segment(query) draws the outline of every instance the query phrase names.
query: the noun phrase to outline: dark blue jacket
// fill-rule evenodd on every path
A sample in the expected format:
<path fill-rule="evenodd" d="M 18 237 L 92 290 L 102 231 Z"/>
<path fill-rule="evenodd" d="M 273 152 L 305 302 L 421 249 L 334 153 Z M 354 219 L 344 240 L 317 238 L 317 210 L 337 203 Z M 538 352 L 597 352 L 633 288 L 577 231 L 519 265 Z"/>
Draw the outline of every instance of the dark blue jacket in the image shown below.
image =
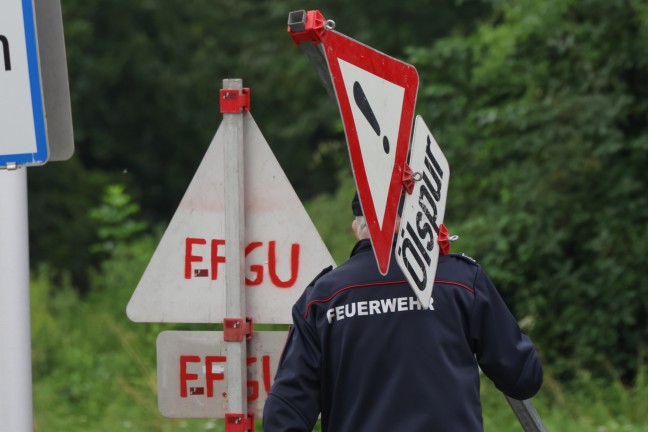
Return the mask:
<path fill-rule="evenodd" d="M 309 286 L 292 309 L 294 325 L 291 329 L 275 380 L 265 405 L 263 426 L 265 432 L 312 431 L 321 411 L 322 431 L 339 432 L 448 431 L 482 431 L 478 365 L 503 393 L 515 399 L 529 399 L 540 389 L 543 375 L 540 361 L 530 339 L 520 331 L 516 321 L 481 267 L 470 259 L 460 255 L 440 256 L 432 296 L 432 308 L 423 311 L 393 257 L 386 277 L 379 274 L 369 240 L 363 240 L 356 245 L 350 259 L 332 271 L 323 273 Z"/>

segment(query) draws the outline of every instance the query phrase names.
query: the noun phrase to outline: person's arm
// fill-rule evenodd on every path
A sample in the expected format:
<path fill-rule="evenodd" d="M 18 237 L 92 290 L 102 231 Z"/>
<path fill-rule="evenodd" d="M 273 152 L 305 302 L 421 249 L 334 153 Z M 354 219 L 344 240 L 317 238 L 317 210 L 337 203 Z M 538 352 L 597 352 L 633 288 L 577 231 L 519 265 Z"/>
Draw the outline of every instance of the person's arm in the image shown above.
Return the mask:
<path fill-rule="evenodd" d="M 321 353 L 318 339 L 315 331 L 294 308 L 293 313 L 294 324 L 291 329 L 280 362 L 274 383 L 266 401 L 263 414 L 263 428 L 265 432 L 300 432 L 312 431 L 320 412 L 320 378 L 319 374 Z"/>
<path fill-rule="evenodd" d="M 482 370 L 495 384 L 498 389 L 511 398 L 521 400 L 530 398 L 536 394 L 540 388 L 543 378 L 543 374 L 539 357 L 530 339 L 522 333 L 515 319 L 492 283 L 480 268 L 476 276 L 475 285 L 475 299 L 471 315 L 470 331 L 476 358 Z"/>

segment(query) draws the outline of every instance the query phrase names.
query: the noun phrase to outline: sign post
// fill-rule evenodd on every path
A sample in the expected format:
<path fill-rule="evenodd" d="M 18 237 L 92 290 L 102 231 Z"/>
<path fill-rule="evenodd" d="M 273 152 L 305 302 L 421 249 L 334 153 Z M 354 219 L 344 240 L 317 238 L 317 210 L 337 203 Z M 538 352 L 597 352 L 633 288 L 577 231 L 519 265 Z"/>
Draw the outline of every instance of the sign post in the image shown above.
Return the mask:
<path fill-rule="evenodd" d="M 526 432 L 547 432 L 543 422 L 532 403 L 530 400 L 517 400 L 506 396 L 506 399 L 524 430 Z"/>
<path fill-rule="evenodd" d="M 30 300 L 27 197 L 27 167 L 41 165 L 50 160 L 65 160 L 72 156 L 74 148 L 70 102 L 60 0 L 3 0 L 0 5 L 0 203 L 0 318 L 0 429 L 21 432 L 33 431 L 30 314 Z"/>
<path fill-rule="evenodd" d="M 10 431 L 23 432 L 32 431 L 32 389 L 30 315 L 29 255 L 28 246 L 27 179 L 26 168 L 16 170 L 0 170 L 0 257 L 0 417 L 0 429 Z"/>
<path fill-rule="evenodd" d="M 237 102 L 229 109 L 224 109 L 227 98 L 237 100 L 243 95 L 242 81 L 238 79 L 225 79 L 223 83 L 223 90 L 221 94 L 221 110 L 223 114 L 223 123 L 225 138 L 225 246 L 226 256 L 229 261 L 226 271 L 226 315 L 224 327 L 227 332 L 229 324 L 233 328 L 242 328 L 246 325 L 245 277 L 244 238 L 244 150 L 243 109 Z M 227 388 L 228 402 L 228 412 L 225 419 L 226 425 L 231 423 L 238 424 L 247 418 L 247 403 L 245 382 L 247 377 L 246 366 L 246 345 L 242 338 L 226 338 L 227 352 L 227 369 L 229 376 Z"/>

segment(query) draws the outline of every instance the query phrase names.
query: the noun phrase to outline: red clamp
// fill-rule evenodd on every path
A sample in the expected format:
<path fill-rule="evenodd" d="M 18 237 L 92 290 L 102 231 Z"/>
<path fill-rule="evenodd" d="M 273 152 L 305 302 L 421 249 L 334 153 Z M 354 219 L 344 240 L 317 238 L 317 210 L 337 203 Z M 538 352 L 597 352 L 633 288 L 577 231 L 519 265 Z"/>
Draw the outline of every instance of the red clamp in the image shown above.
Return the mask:
<path fill-rule="evenodd" d="M 249 413 L 246 417 L 243 413 L 225 413 L 225 432 L 254 432 L 254 417 L 253 413 Z"/>
<path fill-rule="evenodd" d="M 252 317 L 246 317 L 246 319 L 238 318 L 224 318 L 224 340 L 228 342 L 243 342 L 244 336 L 248 342 L 252 339 L 253 329 Z"/>
<path fill-rule="evenodd" d="M 413 178 L 413 172 L 407 163 L 404 163 L 403 167 L 402 182 L 406 192 L 410 195 L 413 193 L 415 182 Z"/>
<path fill-rule="evenodd" d="M 247 112 L 250 110 L 250 88 L 243 88 L 241 93 L 237 90 L 232 90 L 220 89 L 220 113 L 233 113 L 237 114 L 244 111 Z"/>
<path fill-rule="evenodd" d="M 444 224 L 440 224 L 439 227 L 438 238 L 438 242 L 440 250 L 440 254 L 445 256 L 449 254 L 450 250 L 449 232 Z"/>
<path fill-rule="evenodd" d="M 291 13 L 288 28 L 288 32 L 297 46 L 298 46 L 303 42 L 309 41 L 315 44 L 319 44 L 325 37 L 327 30 L 324 26 L 326 20 L 319 10 L 312 10 L 307 12 L 299 11 Z M 291 15 L 294 14 L 298 14 L 296 18 Z M 305 13 L 305 17 L 300 15 Z M 299 22 L 290 22 L 294 20 Z M 300 30 L 293 30 L 296 28 Z"/>

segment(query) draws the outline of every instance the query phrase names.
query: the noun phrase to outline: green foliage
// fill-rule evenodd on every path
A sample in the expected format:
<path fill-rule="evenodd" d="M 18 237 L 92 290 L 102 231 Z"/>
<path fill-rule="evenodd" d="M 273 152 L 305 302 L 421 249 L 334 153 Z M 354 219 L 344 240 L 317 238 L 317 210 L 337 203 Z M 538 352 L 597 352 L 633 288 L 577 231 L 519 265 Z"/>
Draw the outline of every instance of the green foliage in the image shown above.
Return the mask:
<path fill-rule="evenodd" d="M 94 221 L 88 217 L 91 208 L 97 206 L 105 184 L 109 182 L 110 177 L 99 171 L 87 172 L 78 159 L 74 158 L 62 164 L 50 164 L 29 170 L 28 180 L 30 193 L 29 200 L 30 258 L 33 269 L 45 264 L 49 267 L 50 275 L 60 281 L 64 274 L 71 275 L 75 287 L 81 291 L 85 291 L 87 287 L 87 275 L 88 269 L 98 265 L 100 257 L 88 253 L 90 245 L 98 241 Z"/>
<path fill-rule="evenodd" d="M 196 425 L 202 425 L 201 430 L 209 430 L 207 422 L 163 419 L 157 409 L 157 390 L 155 364 L 155 341 L 159 332 L 177 327 L 168 325 L 142 325 L 128 322 L 125 315 L 126 305 L 158 241 L 158 237 L 144 236 L 128 242 L 121 242 L 111 249 L 109 256 L 90 280 L 91 292 L 83 298 L 70 287 L 53 287 L 46 269 L 41 270 L 32 282 L 32 343 L 33 349 L 35 430 L 40 432 L 53 431 L 157 431 L 196 430 Z"/>
<path fill-rule="evenodd" d="M 351 226 L 354 217 L 351 211 L 351 201 L 355 191 L 355 185 L 350 172 L 343 171 L 339 174 L 341 178 L 339 187 L 335 194 L 323 194 L 306 203 L 306 208 L 318 231 L 330 252 L 335 262 L 339 264 L 348 259 L 353 246 L 356 242 Z"/>
<path fill-rule="evenodd" d="M 547 430 L 565 432 L 598 431 L 648 431 L 648 425 L 643 407 L 648 401 L 648 393 L 645 384 L 646 370 L 639 368 L 640 384 L 629 389 L 613 374 L 606 379 L 599 379 L 587 374 L 582 374 L 569 385 L 562 384 L 550 373 L 546 374 L 542 390 L 532 401 Z M 481 389 L 484 425 L 485 431 L 516 432 L 521 430 L 520 424 L 503 396 L 488 379 L 483 379 Z"/>
<path fill-rule="evenodd" d="M 418 67 L 424 85 L 418 106 L 447 155 L 453 170 L 446 219 L 462 237 L 462 244 L 482 262 L 517 315 L 532 326 L 528 329 L 556 373 L 572 375 L 580 368 L 600 369 L 605 357 L 630 380 L 638 345 L 648 339 L 648 289 L 637 263 L 648 253 L 648 198 L 646 194 L 648 153 L 648 79 L 648 24 L 644 2 L 624 2 L 553 0 L 549 1 L 503 1 L 496 3 L 494 16 L 468 37 L 450 37 L 430 47 L 411 49 L 410 58 Z"/>
<path fill-rule="evenodd" d="M 146 229 L 146 224 L 133 218 L 139 213 L 140 209 L 139 205 L 132 202 L 131 197 L 126 194 L 123 185 L 111 185 L 106 188 L 102 203 L 99 207 L 95 208 L 90 211 L 90 216 L 96 223 L 98 227 L 97 233 L 101 243 L 95 244 L 90 250 L 94 252 L 108 252 L 114 249 L 117 243 L 129 240 Z"/>

